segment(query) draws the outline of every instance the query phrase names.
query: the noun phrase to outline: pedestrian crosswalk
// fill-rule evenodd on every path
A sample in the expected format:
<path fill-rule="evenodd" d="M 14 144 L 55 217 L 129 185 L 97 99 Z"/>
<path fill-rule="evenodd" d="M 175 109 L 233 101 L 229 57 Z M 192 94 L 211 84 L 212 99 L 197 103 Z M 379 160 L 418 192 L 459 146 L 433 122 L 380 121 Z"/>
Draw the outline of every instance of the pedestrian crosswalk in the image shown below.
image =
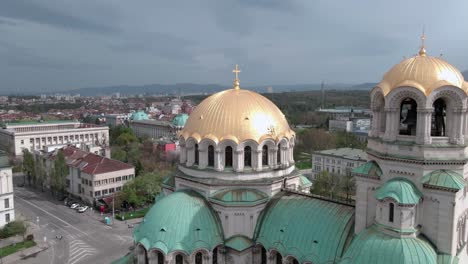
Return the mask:
<path fill-rule="evenodd" d="M 69 242 L 69 259 L 68 264 L 76 264 L 88 257 L 92 256 L 98 252 L 92 247 L 82 240 L 78 239 L 75 239 Z"/>

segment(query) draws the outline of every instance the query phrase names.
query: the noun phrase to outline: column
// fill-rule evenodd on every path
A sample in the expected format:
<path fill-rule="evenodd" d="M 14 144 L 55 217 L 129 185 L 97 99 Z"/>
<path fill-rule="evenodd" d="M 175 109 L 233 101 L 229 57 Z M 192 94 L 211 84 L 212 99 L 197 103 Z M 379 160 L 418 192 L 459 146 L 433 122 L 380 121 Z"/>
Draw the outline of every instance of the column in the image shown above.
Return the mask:
<path fill-rule="evenodd" d="M 214 169 L 217 171 L 223 171 L 224 168 L 222 156 L 222 152 L 219 148 L 215 148 L 214 155 Z"/>
<path fill-rule="evenodd" d="M 189 167 L 193 165 L 195 160 L 194 150 L 194 146 L 188 146 L 190 147 L 186 147 L 187 151 L 187 161 L 186 166 L 188 166 Z"/>
<path fill-rule="evenodd" d="M 453 110 L 450 120 L 452 124 L 451 126 L 450 137 L 450 143 L 455 144 L 464 144 L 463 129 L 463 116 L 462 114 L 467 110 L 465 109 L 459 108 Z"/>
<path fill-rule="evenodd" d="M 187 160 L 186 145 L 184 144 L 180 144 L 180 162 L 181 164 L 185 164 L 186 160 Z"/>
<path fill-rule="evenodd" d="M 244 159 L 243 150 L 238 150 L 235 148 L 237 147 L 233 148 L 233 170 L 237 172 L 242 172 L 244 168 Z"/>
<path fill-rule="evenodd" d="M 369 133 L 369 137 L 376 137 L 379 135 L 380 117 L 380 112 L 378 107 L 373 107 L 371 110 L 372 112 L 371 129 Z"/>
<path fill-rule="evenodd" d="M 261 171 L 262 169 L 262 151 L 261 149 L 259 150 L 257 149 L 252 151 L 254 152 L 252 153 L 253 157 L 252 168 L 254 168 L 255 171 Z"/>
<path fill-rule="evenodd" d="M 202 169 L 206 168 L 208 165 L 208 159 L 207 155 L 208 153 L 207 148 L 199 148 L 199 168 Z"/>
<path fill-rule="evenodd" d="M 399 112 L 398 113 L 399 108 L 385 108 L 386 120 L 386 128 L 384 136 L 384 140 L 387 141 L 395 141 L 396 137 L 399 132 L 399 120 L 398 116 Z"/>
<path fill-rule="evenodd" d="M 277 166 L 277 153 L 278 149 L 277 147 L 273 147 L 268 149 L 268 163 L 270 168 L 276 168 Z"/>
<path fill-rule="evenodd" d="M 424 108 L 422 109 L 418 108 L 417 111 L 417 124 L 416 143 L 421 144 L 430 144 L 431 142 L 431 121 L 433 110 L 433 108 Z"/>
<path fill-rule="evenodd" d="M 290 142 L 290 145 L 288 153 L 289 153 L 288 157 L 289 159 L 289 163 L 290 165 L 295 164 L 294 158 L 293 154 L 294 144 L 293 142 Z"/>

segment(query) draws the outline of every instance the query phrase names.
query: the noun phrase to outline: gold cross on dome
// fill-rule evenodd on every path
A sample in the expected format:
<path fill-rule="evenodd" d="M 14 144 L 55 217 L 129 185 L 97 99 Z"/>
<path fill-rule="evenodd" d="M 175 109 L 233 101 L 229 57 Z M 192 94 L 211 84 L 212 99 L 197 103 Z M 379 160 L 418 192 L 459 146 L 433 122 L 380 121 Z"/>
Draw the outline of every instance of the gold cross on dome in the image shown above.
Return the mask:
<path fill-rule="evenodd" d="M 238 67 L 238 63 L 237 65 L 236 63 L 235 68 L 232 72 L 235 73 L 235 79 L 238 80 L 238 73 L 240 73 L 241 72 Z"/>

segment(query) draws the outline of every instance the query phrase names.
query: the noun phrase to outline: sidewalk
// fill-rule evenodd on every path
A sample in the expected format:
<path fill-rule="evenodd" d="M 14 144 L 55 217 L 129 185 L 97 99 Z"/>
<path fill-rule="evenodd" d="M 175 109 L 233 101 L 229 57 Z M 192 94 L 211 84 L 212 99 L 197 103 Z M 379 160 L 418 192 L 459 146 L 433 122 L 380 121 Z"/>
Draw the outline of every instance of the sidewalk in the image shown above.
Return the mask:
<path fill-rule="evenodd" d="M 41 242 L 40 242 L 35 246 L 31 247 L 17 252 L 13 254 L 7 256 L 2 259 L 2 262 L 6 264 L 9 263 L 14 263 L 18 261 L 28 257 L 36 254 L 47 249 L 48 247 L 47 245 Z"/>

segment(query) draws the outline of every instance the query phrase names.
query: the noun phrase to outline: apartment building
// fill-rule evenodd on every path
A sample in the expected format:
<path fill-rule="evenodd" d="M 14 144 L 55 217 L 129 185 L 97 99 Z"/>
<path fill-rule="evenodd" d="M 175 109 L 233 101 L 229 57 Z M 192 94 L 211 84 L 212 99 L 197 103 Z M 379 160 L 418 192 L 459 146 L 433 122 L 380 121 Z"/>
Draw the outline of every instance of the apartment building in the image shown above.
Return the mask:
<path fill-rule="evenodd" d="M 79 197 L 83 200 L 91 204 L 96 200 L 110 196 L 115 192 L 120 191 L 125 183 L 135 178 L 135 170 L 133 166 L 123 162 L 80 150 L 80 149 L 73 146 L 67 146 L 62 149 L 65 157 L 66 162 L 69 168 L 69 174 L 66 179 L 66 183 L 67 191 L 74 196 Z M 57 151 L 50 153 L 48 160 L 54 161 Z"/>
<path fill-rule="evenodd" d="M 366 152 L 360 149 L 350 148 L 340 148 L 336 149 L 331 149 L 319 151 L 312 152 L 312 176 L 315 180 L 316 175 L 323 171 L 340 175 L 346 175 L 351 173 L 352 169 L 357 167 L 367 162 L 368 160 Z"/>

